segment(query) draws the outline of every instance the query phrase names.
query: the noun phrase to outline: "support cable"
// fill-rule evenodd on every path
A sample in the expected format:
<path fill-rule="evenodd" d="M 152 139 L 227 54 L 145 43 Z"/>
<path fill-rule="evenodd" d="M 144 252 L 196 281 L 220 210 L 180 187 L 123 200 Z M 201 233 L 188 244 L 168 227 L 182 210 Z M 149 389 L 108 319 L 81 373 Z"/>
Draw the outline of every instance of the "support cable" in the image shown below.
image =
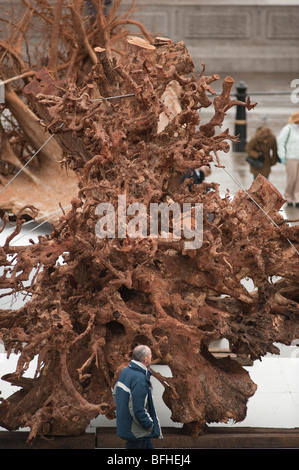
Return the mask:
<path fill-rule="evenodd" d="M 0 195 L 12 182 L 27 166 L 33 159 L 45 146 L 54 136 L 56 134 L 52 133 L 48 138 L 42 145 L 34 154 L 24 165 L 14 176 L 0 191 Z M 59 126 L 61 127 L 64 125 L 63 123 Z"/>
<path fill-rule="evenodd" d="M 71 203 L 63 208 L 51 213 L 52 215 L 45 220 L 40 224 L 33 228 L 29 231 L 19 237 L 15 240 L 13 240 L 13 244 L 14 243 L 18 241 L 34 231 L 38 229 L 43 225 L 47 223 L 54 217 L 65 210 L 71 207 Z M 23 229 L 23 226 L 31 222 L 34 222 L 34 220 L 30 221 L 29 221 L 23 224 L 22 227 Z"/>
<path fill-rule="evenodd" d="M 276 223 L 264 210 L 257 202 L 228 171 L 227 171 L 225 167 L 221 167 L 228 175 L 246 194 L 256 205 L 273 224 L 276 228 L 280 228 Z M 0 190 L 0 195 L 11 183 L 24 169 L 43 148 L 50 140 L 54 137 L 55 133 L 53 133 L 34 154 L 26 163 L 6 185 Z M 124 95 L 115 96 L 109 97 L 105 97 L 92 100 L 94 101 L 98 101 L 116 99 L 129 97 L 136 96 L 133 94 L 126 94 Z M 299 252 L 292 242 L 287 238 L 288 243 L 289 243 L 299 256 Z M 41 224 L 38 227 L 46 223 L 53 218 L 56 214 L 56 213 L 50 217 Z M 33 232 L 37 227 L 36 227 L 27 233 Z M 18 238 L 16 241 L 20 240 L 24 235 Z M 159 101 L 165 105 L 166 104 L 159 99 Z M 65 124 L 63 123 L 59 126 L 61 127 Z M 171 112 L 174 116 L 176 115 L 172 112 Z M 62 211 L 62 209 L 59 210 Z"/>
<path fill-rule="evenodd" d="M 278 224 L 277 224 L 255 200 L 246 189 L 242 187 L 242 186 L 228 171 L 225 167 L 221 167 L 232 180 L 242 189 L 245 193 L 254 203 L 263 213 L 274 225 L 277 228 L 279 228 Z M 299 255 L 299 252 L 292 242 L 287 238 L 288 243 L 289 243 L 298 255 Z"/>

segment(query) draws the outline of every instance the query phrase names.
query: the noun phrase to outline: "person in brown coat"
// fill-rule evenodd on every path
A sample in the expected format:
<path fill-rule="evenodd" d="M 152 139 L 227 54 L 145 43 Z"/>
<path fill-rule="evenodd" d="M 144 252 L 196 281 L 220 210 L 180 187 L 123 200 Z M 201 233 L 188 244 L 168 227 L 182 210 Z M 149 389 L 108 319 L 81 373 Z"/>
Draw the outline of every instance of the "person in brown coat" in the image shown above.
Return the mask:
<path fill-rule="evenodd" d="M 255 134 L 246 145 L 245 149 L 248 155 L 254 158 L 258 158 L 260 152 L 262 152 L 264 156 L 264 166 L 260 169 L 255 168 L 250 164 L 250 171 L 254 176 L 255 179 L 258 174 L 262 174 L 264 177 L 268 178 L 271 170 L 271 166 L 275 165 L 278 161 L 277 154 L 277 144 L 276 139 L 274 135 L 271 130 L 267 127 L 260 127 L 256 129 Z"/>

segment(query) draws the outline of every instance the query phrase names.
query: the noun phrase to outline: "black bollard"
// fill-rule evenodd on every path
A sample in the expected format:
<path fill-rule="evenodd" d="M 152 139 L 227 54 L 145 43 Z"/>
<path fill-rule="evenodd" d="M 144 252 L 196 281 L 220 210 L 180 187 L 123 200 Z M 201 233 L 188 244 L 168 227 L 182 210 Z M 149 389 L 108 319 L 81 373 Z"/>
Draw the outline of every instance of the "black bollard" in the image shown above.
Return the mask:
<path fill-rule="evenodd" d="M 239 135 L 239 141 L 233 143 L 233 150 L 237 152 L 244 152 L 246 144 L 247 136 L 246 107 L 239 105 L 237 105 L 236 113 L 235 126 L 235 135 Z M 247 92 L 247 85 L 241 80 L 236 87 L 237 93 L 236 97 L 238 101 L 246 102 Z"/>

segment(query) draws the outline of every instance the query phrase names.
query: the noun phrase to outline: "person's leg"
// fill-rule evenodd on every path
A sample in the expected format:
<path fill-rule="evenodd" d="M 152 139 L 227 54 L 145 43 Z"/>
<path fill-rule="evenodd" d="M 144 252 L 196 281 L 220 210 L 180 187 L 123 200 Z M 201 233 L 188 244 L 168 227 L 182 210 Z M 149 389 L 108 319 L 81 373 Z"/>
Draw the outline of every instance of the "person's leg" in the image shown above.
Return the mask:
<path fill-rule="evenodd" d="M 146 439 L 146 448 L 149 449 L 155 449 L 155 448 L 151 439 Z"/>
<path fill-rule="evenodd" d="M 128 440 L 126 443 L 126 444 L 125 448 L 128 449 L 139 449 L 140 447 L 139 448 L 139 443 L 137 439 L 133 439 L 135 440 Z"/>
<path fill-rule="evenodd" d="M 286 162 L 286 170 L 287 182 L 285 192 L 285 199 L 289 202 L 294 202 L 294 190 L 296 182 L 297 174 L 297 161 L 295 160 L 287 159 Z"/>
<path fill-rule="evenodd" d="M 152 444 L 150 439 L 146 439 L 140 439 L 128 440 L 126 443 L 126 449 L 139 449 L 154 448 Z M 151 442 L 148 442 L 149 441 Z"/>
<path fill-rule="evenodd" d="M 299 160 L 297 161 L 296 162 L 296 176 L 294 188 L 294 201 L 296 204 L 297 207 L 299 203 Z"/>

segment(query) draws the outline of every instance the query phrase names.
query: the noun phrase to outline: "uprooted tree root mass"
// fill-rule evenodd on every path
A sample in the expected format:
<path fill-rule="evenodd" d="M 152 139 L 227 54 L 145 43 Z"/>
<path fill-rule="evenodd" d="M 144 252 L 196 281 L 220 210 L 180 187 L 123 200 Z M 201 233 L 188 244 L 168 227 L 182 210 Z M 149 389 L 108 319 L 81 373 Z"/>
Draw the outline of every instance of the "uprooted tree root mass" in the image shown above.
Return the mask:
<path fill-rule="evenodd" d="M 91 419 L 101 414 L 113 419 L 115 410 L 111 392 L 120 371 L 129 361 L 132 349 L 138 343 L 147 343 L 152 349 L 155 363 L 165 363 L 171 369 L 171 378 L 154 373 L 165 389 L 163 399 L 171 411 L 173 420 L 185 424 L 186 432 L 197 436 L 208 422 L 242 421 L 245 417 L 247 401 L 255 392 L 256 386 L 239 363 L 230 358 L 216 359 L 208 349 L 212 341 L 224 338 L 228 340 L 232 352 L 260 360 L 267 352 L 278 353 L 275 342 L 290 344 L 299 335 L 298 256 L 295 249 L 299 241 L 298 227 L 289 227 L 278 211 L 285 200 L 266 179 L 259 176 L 248 191 L 239 191 L 234 198 L 220 197 L 218 184 L 204 182 L 189 189 L 190 179 L 180 185 L 180 179 L 186 170 L 209 164 L 215 158 L 220 166 L 219 152 L 229 150 L 229 141 L 237 140 L 227 130 L 217 133 L 229 108 L 239 103 L 229 97 L 233 79 L 225 77 L 221 94 L 210 100 L 214 92 L 211 85 L 219 76 L 194 75 L 192 61 L 184 45 L 159 38 L 152 43 L 137 39 L 128 40 L 127 53 L 118 64 L 109 60 L 104 49 L 96 48 L 97 62 L 79 85 L 74 78 L 59 82 L 45 69 L 23 90 L 35 105 L 36 111 L 64 150 L 64 164 L 78 175 L 79 183 L 78 193 L 72 200 L 72 208 L 62 216 L 50 235 L 40 237 L 38 242 L 20 248 L 11 244 L 22 226 L 22 211 L 18 214 L 15 232 L 9 237 L 0 252 L 5 271 L 1 278 L 1 286 L 14 292 L 27 290 L 30 299 L 20 310 L 1 310 L 0 323 L 1 336 L 7 351 L 20 353 L 16 371 L 2 378 L 21 389 L 0 404 L 0 425 L 11 430 L 26 426 L 30 427 L 29 442 L 38 434 L 74 435 L 84 432 Z M 96 226 L 100 219 L 97 207 L 104 202 L 112 204 L 118 217 L 118 195 L 125 196 L 127 205 L 141 202 L 150 214 L 150 203 L 203 204 L 203 240 L 200 249 L 186 249 L 184 237 L 166 236 L 162 232 L 155 237 L 117 237 L 118 225 L 114 238 L 96 236 Z M 174 117 L 160 99 L 166 87 L 174 79 L 181 87 L 181 112 Z M 214 106 L 214 115 L 208 123 L 201 123 L 199 109 Z M 24 374 L 33 358 L 38 355 L 35 378 L 25 378 Z M 158 120 L 163 110 L 170 121 L 162 132 L 157 133 Z M 248 276 L 257 288 L 249 293 L 241 282 Z M 29 287 L 24 286 L 33 270 L 34 276 Z M 249 110 L 252 106 L 249 100 L 244 104 Z M 195 213 L 191 211 L 190 216 L 195 224 Z M 105 99 L 129 94 L 124 98 Z"/>

